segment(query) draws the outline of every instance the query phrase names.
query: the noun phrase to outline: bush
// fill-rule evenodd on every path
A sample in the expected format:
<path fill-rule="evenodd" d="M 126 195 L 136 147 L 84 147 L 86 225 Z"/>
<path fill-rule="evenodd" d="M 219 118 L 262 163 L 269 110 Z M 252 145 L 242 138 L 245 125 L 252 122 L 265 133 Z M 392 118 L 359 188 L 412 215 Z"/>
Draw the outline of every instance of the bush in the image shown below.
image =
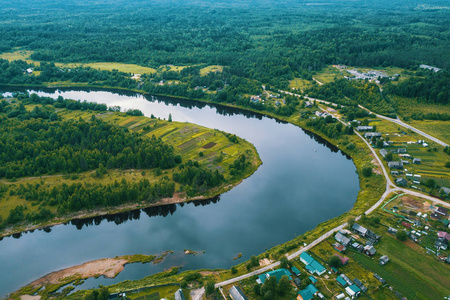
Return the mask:
<path fill-rule="evenodd" d="M 401 241 L 406 241 L 408 235 L 406 231 L 404 230 L 399 230 L 396 234 L 397 239 L 399 239 Z"/>
<path fill-rule="evenodd" d="M 334 255 L 329 258 L 329 265 L 332 267 L 338 268 L 342 266 L 342 262 L 341 262 L 340 258 Z"/>
<path fill-rule="evenodd" d="M 445 167 L 448 168 L 450 168 L 450 161 L 449 161 L 445 163 Z"/>
<path fill-rule="evenodd" d="M 362 170 L 362 174 L 366 177 L 370 177 L 372 174 L 372 167 L 368 165 L 367 165 L 365 166 L 364 166 Z"/>

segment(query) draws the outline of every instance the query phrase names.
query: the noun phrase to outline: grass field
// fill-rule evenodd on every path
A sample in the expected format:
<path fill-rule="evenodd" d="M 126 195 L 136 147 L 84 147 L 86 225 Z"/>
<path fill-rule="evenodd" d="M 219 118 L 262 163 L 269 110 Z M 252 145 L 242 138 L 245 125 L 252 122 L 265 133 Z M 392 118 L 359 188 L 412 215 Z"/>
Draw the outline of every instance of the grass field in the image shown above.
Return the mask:
<path fill-rule="evenodd" d="M 402 293 L 409 299 L 440 299 L 450 294 L 450 268 L 424 252 L 422 248 L 410 241 L 403 243 L 388 235 L 384 235 L 380 243 L 376 245 L 376 250 L 389 256 L 390 262 L 384 266 L 380 266 L 377 259 L 370 258 L 362 254 L 358 253 L 353 254 L 352 258 L 366 268 L 378 274 Z"/>
<path fill-rule="evenodd" d="M 294 78 L 293 80 L 290 80 L 289 84 L 289 88 L 303 91 L 311 87 L 311 82 L 307 80 L 298 78 Z"/>
<path fill-rule="evenodd" d="M 67 68 L 84 67 L 90 67 L 94 69 L 109 71 L 116 70 L 120 72 L 136 74 L 152 74 L 157 73 L 155 69 L 132 64 L 115 63 L 109 62 L 98 62 L 96 63 L 88 63 L 84 64 L 80 63 L 71 63 L 67 64 L 61 63 L 56 63 L 56 66 Z"/>
<path fill-rule="evenodd" d="M 156 69 L 141 66 L 133 64 L 129 64 L 106 62 L 98 62 L 96 63 L 85 63 L 87 64 L 79 63 L 56 63 L 57 66 L 66 68 L 85 67 L 90 67 L 96 69 L 109 71 L 116 70 L 126 73 L 143 74 L 152 74 L 156 73 Z M 16 50 L 15 52 L 9 53 L 4 53 L 0 54 L 0 58 L 5 59 L 10 61 L 17 60 L 24 60 L 29 63 L 33 63 L 39 66 L 40 62 L 29 59 L 30 55 L 34 52 L 23 50 Z"/>
<path fill-rule="evenodd" d="M 201 69 L 200 71 L 200 75 L 203 76 L 204 76 L 211 72 L 222 72 L 223 70 L 223 66 L 217 65 L 212 65 Z"/>
<path fill-rule="evenodd" d="M 337 79 L 344 78 L 344 76 L 347 76 L 345 70 L 341 71 L 336 68 L 332 66 L 329 66 L 318 72 L 312 76 L 320 82 L 324 84 L 327 83 L 332 82 Z"/>

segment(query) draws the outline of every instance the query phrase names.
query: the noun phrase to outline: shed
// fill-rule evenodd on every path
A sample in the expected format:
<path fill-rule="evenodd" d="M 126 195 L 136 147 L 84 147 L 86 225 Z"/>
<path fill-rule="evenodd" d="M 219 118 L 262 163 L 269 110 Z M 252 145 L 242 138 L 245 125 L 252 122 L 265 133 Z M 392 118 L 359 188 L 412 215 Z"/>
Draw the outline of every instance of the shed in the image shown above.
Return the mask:
<path fill-rule="evenodd" d="M 382 150 L 381 148 L 380 153 L 382 156 L 383 157 L 384 157 L 388 154 L 387 150 L 383 149 Z"/>
<path fill-rule="evenodd" d="M 296 276 L 300 276 L 301 274 L 301 273 L 298 269 L 298 267 L 297 269 L 294 265 L 291 269 L 291 270 Z"/>
<path fill-rule="evenodd" d="M 421 158 L 414 158 L 413 160 L 413 164 L 421 164 Z"/>
<path fill-rule="evenodd" d="M 405 221 L 402 221 L 401 223 L 404 227 L 409 228 L 411 228 L 411 224 Z"/>
<path fill-rule="evenodd" d="M 450 188 L 446 187 L 441 187 L 440 192 L 445 193 L 443 194 L 449 195 L 450 193 Z"/>
<path fill-rule="evenodd" d="M 402 178 L 397 178 L 396 180 L 396 184 L 402 186 L 406 186 L 407 184 L 407 183 L 406 179 Z"/>
<path fill-rule="evenodd" d="M 407 153 L 407 152 L 406 148 L 398 148 L 397 151 L 397 153 Z"/>
<path fill-rule="evenodd" d="M 389 263 L 389 257 L 386 255 L 384 255 L 380 257 L 379 262 L 380 260 L 380 265 L 385 265 L 388 261 Z"/>
<path fill-rule="evenodd" d="M 232 286 L 232 287 L 229 291 L 230 297 L 234 300 L 248 300 L 248 299 L 244 293 L 240 288 L 241 287 L 236 286 Z"/>
<path fill-rule="evenodd" d="M 357 278 L 354 278 L 354 280 L 353 280 L 356 285 L 363 291 L 365 291 L 363 292 L 367 291 L 367 287 Z"/>
<path fill-rule="evenodd" d="M 317 283 L 317 279 L 314 277 L 312 276 L 307 277 L 310 279 L 313 284 Z"/>
<path fill-rule="evenodd" d="M 338 243 L 335 243 L 333 246 L 335 250 L 337 250 L 339 252 L 344 252 L 346 249 L 346 247 Z"/>
<path fill-rule="evenodd" d="M 443 216 L 447 216 L 449 210 L 447 208 L 441 207 L 440 206 L 436 208 L 434 212 L 439 214 Z"/>
<path fill-rule="evenodd" d="M 183 292 L 182 289 L 178 289 L 175 294 L 175 300 L 185 300 L 185 297 Z"/>
<path fill-rule="evenodd" d="M 356 285 L 354 284 L 345 288 L 346 293 L 351 297 L 354 298 L 358 297 L 361 292 L 361 289 Z"/>

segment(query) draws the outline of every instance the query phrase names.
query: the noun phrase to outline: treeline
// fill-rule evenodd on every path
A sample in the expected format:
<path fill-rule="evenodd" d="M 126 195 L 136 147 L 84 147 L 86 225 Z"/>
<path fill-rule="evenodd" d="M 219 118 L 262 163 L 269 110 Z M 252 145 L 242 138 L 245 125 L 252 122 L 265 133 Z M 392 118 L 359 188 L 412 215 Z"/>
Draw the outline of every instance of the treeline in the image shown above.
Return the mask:
<path fill-rule="evenodd" d="M 50 219 L 56 215 L 49 211 L 49 207 L 56 207 L 57 215 L 63 215 L 68 212 L 74 212 L 86 209 L 92 209 L 100 207 L 110 207 L 132 202 L 136 203 L 140 201 L 153 202 L 166 197 L 172 197 L 175 190 L 175 183 L 165 178 L 155 183 L 151 184 L 148 179 L 142 179 L 137 182 L 131 182 L 124 179 L 109 184 L 93 183 L 86 182 L 84 183 L 61 184 L 50 188 L 39 184 L 20 184 L 14 193 L 18 195 L 19 197 L 39 206 L 38 212 L 28 213 L 26 206 L 19 205 L 11 209 L 8 217 L 4 225 L 12 225 L 25 220 L 30 221 L 44 221 Z"/>
<path fill-rule="evenodd" d="M 171 168 L 181 161 L 181 157 L 174 154 L 173 147 L 164 143 L 155 137 L 149 138 L 144 137 L 139 134 L 129 132 L 128 129 L 112 125 L 93 116 L 88 122 L 83 119 L 60 121 L 52 106 L 41 108 L 37 106 L 29 113 L 21 101 L 17 106 L 2 100 L 0 107 L 0 177 L 14 178 L 29 176 L 37 176 L 45 174 L 82 172 L 99 168 L 100 163 L 109 169 L 118 168 L 122 169 L 137 168 Z M 61 103 L 84 105 L 79 102 L 63 101 Z M 29 101 L 36 98 L 32 96 Z"/>
<path fill-rule="evenodd" d="M 388 95 L 390 94 L 408 98 L 417 98 L 420 102 L 446 105 L 450 104 L 450 73 L 446 71 L 432 72 L 434 71 L 426 71 L 424 77 L 415 76 L 411 77 L 404 81 L 401 81 L 395 85 L 391 83 L 386 84 L 383 88 L 383 92 Z"/>
<path fill-rule="evenodd" d="M 204 191 L 210 188 L 218 186 L 224 182 L 225 180 L 224 176 L 217 170 L 212 171 L 200 167 L 199 163 L 189 160 L 187 163 L 178 165 L 179 171 L 173 172 L 173 180 L 186 186 L 186 190 L 187 196 L 193 196 L 199 192 Z"/>
<path fill-rule="evenodd" d="M 306 125 L 311 127 L 318 131 L 322 132 L 328 137 L 332 138 L 336 138 L 343 134 L 347 134 L 349 135 L 353 134 L 353 128 L 350 126 L 345 126 L 330 116 L 325 117 L 327 118 L 317 118 L 315 119 L 311 118 L 307 120 Z"/>

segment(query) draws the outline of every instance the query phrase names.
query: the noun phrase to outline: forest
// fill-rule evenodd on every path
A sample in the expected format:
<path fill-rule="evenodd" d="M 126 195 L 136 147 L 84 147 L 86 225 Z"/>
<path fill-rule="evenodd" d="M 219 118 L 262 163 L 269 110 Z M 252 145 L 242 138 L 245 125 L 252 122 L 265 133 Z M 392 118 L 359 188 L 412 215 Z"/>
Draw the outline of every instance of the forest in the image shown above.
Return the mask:
<path fill-rule="evenodd" d="M 249 96 L 263 93 L 262 85 L 271 90 L 287 90 L 291 79 L 298 78 L 311 80 L 325 67 L 331 64 L 341 64 L 358 67 L 398 67 L 416 75 L 397 83 L 383 82 L 383 93 L 378 92 L 376 84 L 363 82 L 339 82 L 312 87 L 308 93 L 341 103 L 358 102 L 379 113 L 392 116 L 396 113 L 396 104 L 391 95 L 418 99 L 419 102 L 445 104 L 449 103 L 450 19 L 445 1 L 438 0 L 432 5 L 425 5 L 418 1 L 379 1 L 375 3 L 331 1 L 246 1 L 232 1 L 224 5 L 214 0 L 186 2 L 177 0 L 169 2 L 157 0 L 147 1 L 133 0 L 99 1 L 72 0 L 53 6 L 50 0 L 16 1 L 14 11 L 5 3 L 0 4 L 0 15 L 3 21 L 0 31 L 0 52 L 13 52 L 18 49 L 30 51 L 30 59 L 41 62 L 34 65 L 32 61 L 0 61 L 0 84 L 45 84 L 49 82 L 69 82 L 100 86 L 142 90 L 152 94 L 167 95 L 239 105 L 288 117 L 296 110 L 294 105 L 269 106 L 251 102 Z M 131 79 L 131 74 L 117 70 L 103 71 L 88 67 L 61 67 L 58 63 L 89 63 L 93 62 L 122 63 L 134 64 L 159 70 L 164 65 L 166 69 L 153 74 L 143 74 L 138 81 Z M 419 64 L 434 65 L 443 70 L 435 74 L 418 69 Z M 201 69 L 211 65 L 221 65 L 221 71 L 203 74 Z M 28 68 L 32 68 L 39 76 L 23 73 Z M 179 70 L 170 66 L 183 66 Z"/>

